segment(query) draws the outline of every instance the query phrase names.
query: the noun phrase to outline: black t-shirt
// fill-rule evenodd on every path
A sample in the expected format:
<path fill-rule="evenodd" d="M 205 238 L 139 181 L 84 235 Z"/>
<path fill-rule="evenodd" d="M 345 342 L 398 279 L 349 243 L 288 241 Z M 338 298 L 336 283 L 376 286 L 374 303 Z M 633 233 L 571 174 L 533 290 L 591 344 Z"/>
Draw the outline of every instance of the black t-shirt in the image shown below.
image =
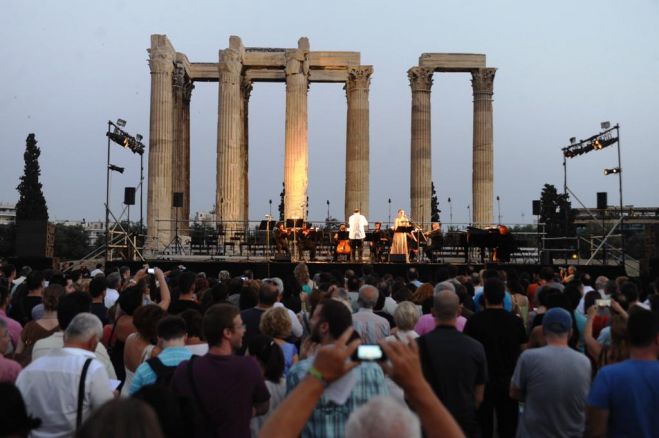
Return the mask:
<path fill-rule="evenodd" d="M 176 315 L 184 311 L 189 309 L 193 309 L 198 311 L 202 314 L 201 306 L 195 302 L 190 300 L 178 300 L 169 305 L 168 313 L 172 315 Z"/>
<path fill-rule="evenodd" d="M 520 345 L 527 342 L 527 337 L 523 322 L 520 318 L 503 309 L 486 309 L 471 316 L 465 325 L 463 333 L 472 337 L 477 340 L 483 345 L 487 357 L 488 369 L 490 381 L 500 380 L 508 386 L 518 358 L 521 352 Z"/>
<path fill-rule="evenodd" d="M 487 362 L 483 346 L 476 340 L 457 331 L 454 327 L 444 326 L 438 326 L 435 330 L 417 339 L 419 345 L 421 362 L 424 375 L 436 394 L 456 420 L 467 436 L 480 436 L 475 403 L 475 386 L 487 383 Z"/>
<path fill-rule="evenodd" d="M 107 308 L 105 307 L 104 303 L 100 302 L 102 303 L 92 303 L 91 306 L 91 313 L 97 316 L 101 321 L 103 325 L 105 325 L 109 323 L 108 312 Z"/>
<path fill-rule="evenodd" d="M 23 301 L 23 309 L 24 313 L 23 315 L 24 321 L 28 322 L 32 320 L 32 309 L 36 306 L 42 303 L 43 300 L 41 296 L 26 296 Z"/>
<path fill-rule="evenodd" d="M 248 345 L 253 338 L 257 335 L 261 333 L 259 328 L 260 320 L 262 316 L 266 309 L 260 309 L 255 307 L 241 311 L 241 318 L 246 329 L 243 339 L 243 344 L 241 349 L 241 353 L 244 353 Z"/>

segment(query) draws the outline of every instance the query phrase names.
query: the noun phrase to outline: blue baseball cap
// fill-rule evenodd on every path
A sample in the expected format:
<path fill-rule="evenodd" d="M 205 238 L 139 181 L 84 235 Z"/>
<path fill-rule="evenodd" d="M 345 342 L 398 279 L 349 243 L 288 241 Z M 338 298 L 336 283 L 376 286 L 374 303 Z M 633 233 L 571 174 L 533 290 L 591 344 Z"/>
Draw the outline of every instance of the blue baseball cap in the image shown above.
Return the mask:
<path fill-rule="evenodd" d="M 572 328 L 572 318 L 569 312 L 561 308 L 552 308 L 546 312 L 543 318 L 543 327 L 545 331 L 557 334 L 561 334 L 568 333 Z"/>

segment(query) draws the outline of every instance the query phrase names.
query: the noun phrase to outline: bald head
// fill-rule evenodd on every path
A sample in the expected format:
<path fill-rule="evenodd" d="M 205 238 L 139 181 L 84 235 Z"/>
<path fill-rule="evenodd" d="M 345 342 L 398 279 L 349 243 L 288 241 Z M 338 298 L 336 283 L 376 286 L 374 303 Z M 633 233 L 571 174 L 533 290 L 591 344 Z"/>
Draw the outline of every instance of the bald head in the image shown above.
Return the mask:
<path fill-rule="evenodd" d="M 448 282 L 442 282 L 435 287 L 434 296 L 434 313 L 435 317 L 438 322 L 450 322 L 456 318 L 459 310 L 459 299 L 452 284 Z"/>
<path fill-rule="evenodd" d="M 369 285 L 363 285 L 359 290 L 359 295 L 358 302 L 361 307 L 370 309 L 374 308 L 377 302 L 379 295 L 379 290 L 375 286 Z"/>

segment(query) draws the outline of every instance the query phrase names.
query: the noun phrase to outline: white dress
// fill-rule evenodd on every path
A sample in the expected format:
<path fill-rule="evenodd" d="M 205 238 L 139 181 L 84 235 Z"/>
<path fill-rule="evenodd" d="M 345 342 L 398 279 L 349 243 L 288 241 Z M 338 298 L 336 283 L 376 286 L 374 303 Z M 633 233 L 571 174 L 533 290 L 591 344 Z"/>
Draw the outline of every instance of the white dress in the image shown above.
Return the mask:
<path fill-rule="evenodd" d="M 124 367 L 125 371 L 126 378 L 120 393 L 121 397 L 129 397 L 130 395 L 129 391 L 132 383 L 132 380 L 134 376 L 134 372 L 130 371 L 128 368 Z M 152 352 L 156 345 L 149 345 L 144 348 L 138 366 L 150 358 Z"/>

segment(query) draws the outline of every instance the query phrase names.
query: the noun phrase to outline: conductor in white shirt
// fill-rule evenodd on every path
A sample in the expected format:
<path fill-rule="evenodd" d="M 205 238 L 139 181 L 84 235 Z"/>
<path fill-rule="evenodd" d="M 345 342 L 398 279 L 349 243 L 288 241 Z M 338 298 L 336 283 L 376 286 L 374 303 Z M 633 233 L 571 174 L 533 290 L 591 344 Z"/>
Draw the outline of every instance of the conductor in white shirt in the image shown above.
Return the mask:
<path fill-rule="evenodd" d="M 349 236 L 351 247 L 351 258 L 353 262 L 357 260 L 361 262 L 362 261 L 363 247 L 363 241 L 365 237 L 365 227 L 368 227 L 368 222 L 365 216 L 360 213 L 360 209 L 356 208 L 348 220 L 349 232 Z"/>

